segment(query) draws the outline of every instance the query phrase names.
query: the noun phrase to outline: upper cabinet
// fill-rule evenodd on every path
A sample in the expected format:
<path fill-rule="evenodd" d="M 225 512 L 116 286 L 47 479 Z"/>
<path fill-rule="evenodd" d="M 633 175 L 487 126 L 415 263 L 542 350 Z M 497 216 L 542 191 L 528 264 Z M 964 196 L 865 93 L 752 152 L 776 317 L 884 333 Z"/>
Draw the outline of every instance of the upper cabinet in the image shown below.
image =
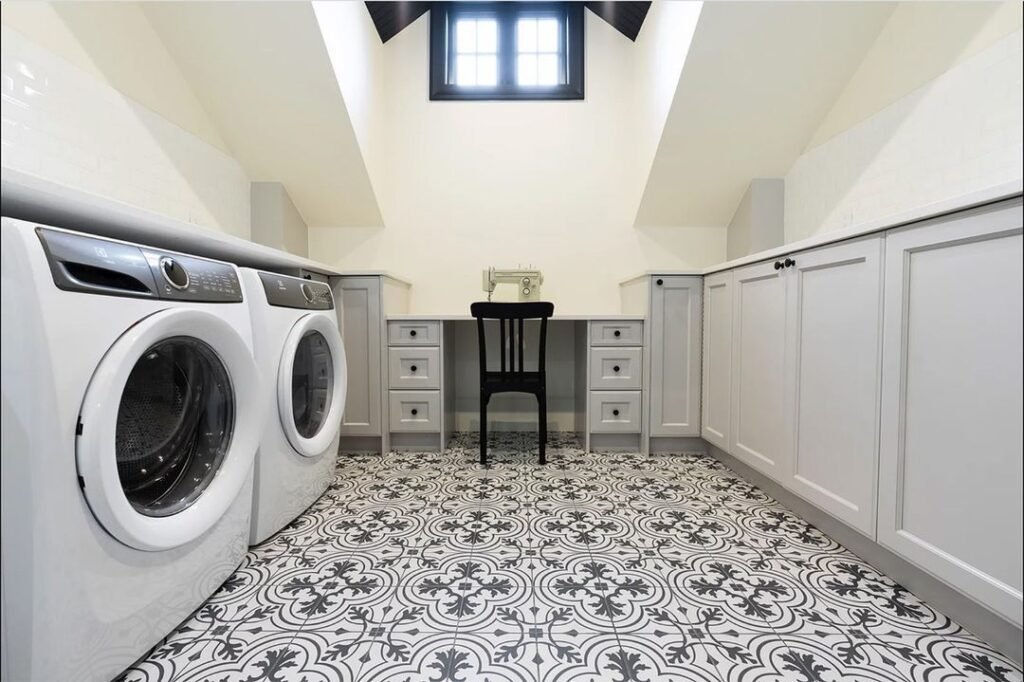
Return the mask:
<path fill-rule="evenodd" d="M 878 541 L 984 603 L 1019 626 L 1022 621 L 1022 375 L 1022 256 L 1022 213 L 1020 199 L 991 208 L 981 209 L 889 233 L 886 242 Z"/>
<path fill-rule="evenodd" d="M 700 395 L 702 292 L 702 278 L 691 276 L 657 276 L 651 281 L 649 322 L 650 326 L 650 411 L 649 432 L 652 437 L 695 437 L 700 435 Z"/>

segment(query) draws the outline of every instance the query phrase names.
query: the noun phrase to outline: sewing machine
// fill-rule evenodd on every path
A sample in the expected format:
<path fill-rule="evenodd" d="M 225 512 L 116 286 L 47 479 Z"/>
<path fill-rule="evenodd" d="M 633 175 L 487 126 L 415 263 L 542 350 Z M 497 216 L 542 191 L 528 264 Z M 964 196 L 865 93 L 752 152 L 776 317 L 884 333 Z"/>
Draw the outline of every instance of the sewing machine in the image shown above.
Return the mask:
<path fill-rule="evenodd" d="M 539 270 L 533 269 L 531 265 L 526 269 L 519 268 L 515 269 L 501 269 L 490 267 L 483 271 L 483 290 L 488 293 L 488 301 L 491 300 L 493 292 L 498 284 L 514 284 L 518 289 L 518 301 L 540 301 L 540 286 L 543 282 L 543 276 Z"/>

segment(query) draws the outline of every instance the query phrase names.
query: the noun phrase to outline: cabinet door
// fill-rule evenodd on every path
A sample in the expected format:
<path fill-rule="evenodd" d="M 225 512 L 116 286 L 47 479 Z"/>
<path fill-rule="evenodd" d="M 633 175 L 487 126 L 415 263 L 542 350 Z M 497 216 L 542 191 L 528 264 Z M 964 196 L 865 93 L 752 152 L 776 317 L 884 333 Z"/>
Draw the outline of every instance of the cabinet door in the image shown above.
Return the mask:
<path fill-rule="evenodd" d="M 375 436 L 381 434 L 381 314 L 380 277 L 346 277 L 341 279 L 340 296 L 342 320 L 342 335 L 348 363 L 348 386 L 345 411 L 341 429 L 341 435 Z"/>
<path fill-rule="evenodd" d="M 792 471 L 785 486 L 872 538 L 875 534 L 875 519 L 880 369 L 882 237 L 878 236 L 794 255 L 795 265 L 787 269 L 789 310 L 787 347 L 793 360 L 785 404 L 791 411 L 786 420 L 793 428 Z"/>
<path fill-rule="evenodd" d="M 1018 624 L 1022 622 L 1022 377 L 1022 286 L 1022 213 L 1020 200 L 953 216 L 916 227 L 890 232 L 886 239 L 878 541 Z"/>
<path fill-rule="evenodd" d="M 729 452 L 742 461 L 781 482 L 785 481 L 789 469 L 790 429 L 785 419 L 786 361 L 787 273 L 785 269 L 775 269 L 774 263 L 768 262 L 742 268 L 734 271 L 731 435 Z"/>
<path fill-rule="evenodd" d="M 651 412 L 650 436 L 700 436 L 700 371 L 702 288 L 701 277 L 675 276 L 655 278 L 652 283 L 651 316 L 650 408 Z"/>
<path fill-rule="evenodd" d="M 705 276 L 703 289 L 702 400 L 701 434 L 704 439 L 724 450 L 729 450 L 731 402 L 731 382 L 733 305 L 733 271 L 728 271 Z"/>

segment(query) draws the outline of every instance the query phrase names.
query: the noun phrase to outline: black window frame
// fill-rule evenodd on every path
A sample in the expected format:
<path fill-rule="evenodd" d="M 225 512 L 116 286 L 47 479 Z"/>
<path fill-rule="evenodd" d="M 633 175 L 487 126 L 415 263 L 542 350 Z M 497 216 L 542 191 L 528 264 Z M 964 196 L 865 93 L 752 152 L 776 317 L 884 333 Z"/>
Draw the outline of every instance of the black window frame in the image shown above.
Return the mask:
<path fill-rule="evenodd" d="M 431 5 L 430 20 L 430 82 L 429 95 L 431 100 L 584 100 L 584 4 L 580 2 L 436 2 Z M 556 86 L 520 86 L 515 83 L 516 46 L 515 35 L 516 22 L 519 18 L 538 15 L 557 15 L 563 24 L 562 38 L 565 42 L 562 54 L 566 62 L 565 67 L 566 82 Z M 454 70 L 453 66 L 454 44 L 450 39 L 455 23 L 459 17 L 493 15 L 498 19 L 498 84 L 494 86 L 458 86 L 453 82 Z"/>

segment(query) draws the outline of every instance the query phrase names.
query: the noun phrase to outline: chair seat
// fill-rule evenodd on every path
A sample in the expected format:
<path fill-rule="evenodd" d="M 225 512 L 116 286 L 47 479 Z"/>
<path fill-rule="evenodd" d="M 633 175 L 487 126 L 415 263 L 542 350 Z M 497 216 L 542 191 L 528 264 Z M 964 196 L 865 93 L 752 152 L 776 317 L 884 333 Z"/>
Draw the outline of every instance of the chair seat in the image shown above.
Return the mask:
<path fill-rule="evenodd" d="M 513 372 L 504 373 L 496 371 L 488 371 L 484 376 L 480 387 L 486 393 L 517 392 L 536 393 L 545 389 L 545 375 L 540 372 Z"/>

